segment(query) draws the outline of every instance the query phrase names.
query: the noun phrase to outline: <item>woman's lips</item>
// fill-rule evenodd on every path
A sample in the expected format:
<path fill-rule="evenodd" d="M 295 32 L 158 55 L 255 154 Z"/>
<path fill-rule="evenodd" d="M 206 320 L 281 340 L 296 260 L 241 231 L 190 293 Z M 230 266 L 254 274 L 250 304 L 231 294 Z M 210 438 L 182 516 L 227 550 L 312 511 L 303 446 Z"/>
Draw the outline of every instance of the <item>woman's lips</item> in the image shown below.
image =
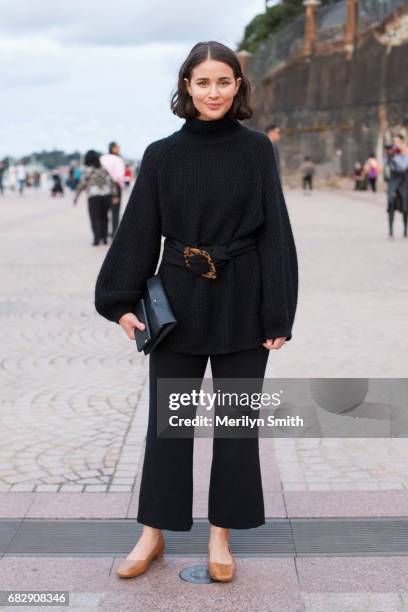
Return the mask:
<path fill-rule="evenodd" d="M 208 104 L 207 106 L 212 109 L 216 109 L 222 106 L 220 105 L 222 104 L 217 104 L 211 105 L 213 104 Z"/>

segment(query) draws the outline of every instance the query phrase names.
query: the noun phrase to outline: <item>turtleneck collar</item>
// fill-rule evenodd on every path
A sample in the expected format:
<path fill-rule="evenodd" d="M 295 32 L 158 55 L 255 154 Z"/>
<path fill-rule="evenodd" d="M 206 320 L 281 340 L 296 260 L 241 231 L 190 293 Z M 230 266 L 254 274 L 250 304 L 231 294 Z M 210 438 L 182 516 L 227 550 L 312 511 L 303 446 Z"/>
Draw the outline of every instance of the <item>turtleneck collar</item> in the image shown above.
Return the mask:
<path fill-rule="evenodd" d="M 216 136 L 217 135 L 225 135 L 234 131 L 241 124 L 235 119 L 233 119 L 226 115 L 221 118 L 212 120 L 205 120 L 196 118 L 190 119 L 186 119 L 185 123 L 181 126 L 181 131 L 186 132 L 191 134 Z"/>

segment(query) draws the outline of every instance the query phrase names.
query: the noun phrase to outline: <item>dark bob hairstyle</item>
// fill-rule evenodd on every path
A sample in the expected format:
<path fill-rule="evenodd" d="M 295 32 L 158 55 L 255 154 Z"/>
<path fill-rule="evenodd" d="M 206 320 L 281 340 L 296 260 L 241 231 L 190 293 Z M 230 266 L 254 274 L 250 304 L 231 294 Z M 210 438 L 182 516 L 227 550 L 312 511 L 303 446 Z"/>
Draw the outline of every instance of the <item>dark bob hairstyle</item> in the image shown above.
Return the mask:
<path fill-rule="evenodd" d="M 174 114 L 182 118 L 189 119 L 196 118 L 199 114 L 186 87 L 184 78 L 191 79 L 192 72 L 195 67 L 208 59 L 219 61 L 228 65 L 232 68 L 235 79 L 241 77 L 241 83 L 232 105 L 226 115 L 234 119 L 249 119 L 253 114 L 253 110 L 250 104 L 251 88 L 250 81 L 243 72 L 237 56 L 232 49 L 216 41 L 198 42 L 191 50 L 188 56 L 182 65 L 179 72 L 177 89 L 172 96 L 171 101 L 171 109 Z"/>
<path fill-rule="evenodd" d="M 86 154 L 85 155 L 84 162 L 86 166 L 97 168 L 101 167 L 100 160 L 100 154 L 94 150 L 88 150 Z"/>

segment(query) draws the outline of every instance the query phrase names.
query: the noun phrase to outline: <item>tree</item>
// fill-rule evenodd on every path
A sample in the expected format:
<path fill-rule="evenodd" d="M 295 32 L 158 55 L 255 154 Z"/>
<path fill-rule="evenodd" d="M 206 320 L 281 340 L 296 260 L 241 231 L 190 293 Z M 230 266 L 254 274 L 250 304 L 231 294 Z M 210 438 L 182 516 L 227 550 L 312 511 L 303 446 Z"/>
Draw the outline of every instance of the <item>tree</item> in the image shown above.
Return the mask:
<path fill-rule="evenodd" d="M 304 12 L 303 0 L 282 0 L 282 1 L 266 9 L 264 13 L 255 16 L 245 29 L 243 38 L 239 44 L 237 50 L 239 51 L 244 49 L 252 53 L 256 52 L 261 43 L 272 33 L 275 33 L 284 27 L 300 14 Z M 322 0 L 322 5 L 326 4 L 333 3 L 333 0 Z"/>

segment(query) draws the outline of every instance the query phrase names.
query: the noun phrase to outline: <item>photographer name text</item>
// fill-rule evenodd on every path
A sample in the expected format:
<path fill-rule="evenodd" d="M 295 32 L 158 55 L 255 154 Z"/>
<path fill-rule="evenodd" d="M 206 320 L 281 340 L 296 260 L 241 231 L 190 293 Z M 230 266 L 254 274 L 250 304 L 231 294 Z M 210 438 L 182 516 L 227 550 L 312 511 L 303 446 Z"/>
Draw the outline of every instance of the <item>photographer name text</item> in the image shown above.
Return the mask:
<path fill-rule="evenodd" d="M 173 415 L 169 417 L 169 425 L 173 427 L 237 427 L 244 427 L 251 428 L 268 426 L 271 427 L 303 427 L 304 423 L 303 419 L 299 416 L 277 417 L 270 415 L 266 418 L 260 417 L 252 417 L 245 415 L 239 417 L 219 416 L 212 417 L 201 415 L 190 418 Z"/>

